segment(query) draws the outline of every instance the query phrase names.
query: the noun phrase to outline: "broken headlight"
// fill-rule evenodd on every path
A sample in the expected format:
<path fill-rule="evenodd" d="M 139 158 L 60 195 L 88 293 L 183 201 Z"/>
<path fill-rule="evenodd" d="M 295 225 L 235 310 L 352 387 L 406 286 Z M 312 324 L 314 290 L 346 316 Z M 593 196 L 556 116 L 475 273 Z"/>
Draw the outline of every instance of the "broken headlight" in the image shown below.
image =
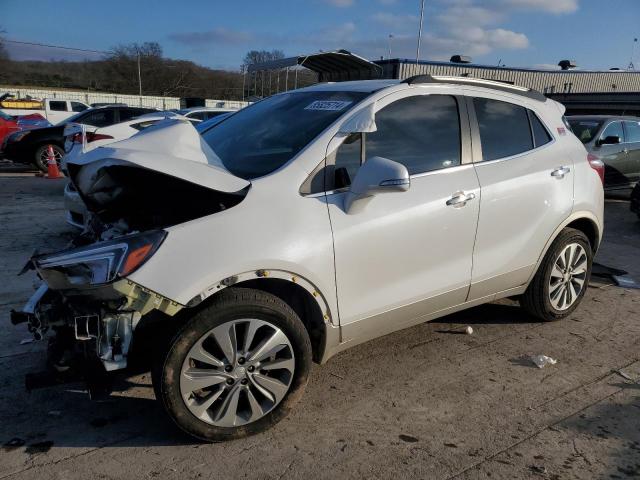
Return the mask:
<path fill-rule="evenodd" d="M 120 237 L 110 241 L 100 242 L 84 247 L 38 256 L 32 259 L 33 264 L 44 281 L 53 289 L 61 289 L 103 284 L 111 282 L 118 276 L 123 277 L 132 273 L 154 254 L 166 236 L 166 232 L 162 230 L 154 231 Z"/>

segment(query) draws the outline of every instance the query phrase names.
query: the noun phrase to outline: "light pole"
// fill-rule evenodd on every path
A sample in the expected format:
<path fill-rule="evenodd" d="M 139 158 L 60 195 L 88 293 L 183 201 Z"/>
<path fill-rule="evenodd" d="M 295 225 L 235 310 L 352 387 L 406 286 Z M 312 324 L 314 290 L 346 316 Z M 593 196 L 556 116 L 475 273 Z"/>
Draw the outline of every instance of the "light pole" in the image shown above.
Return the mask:
<path fill-rule="evenodd" d="M 139 48 L 136 49 L 137 53 L 137 67 L 138 71 L 139 89 L 139 98 L 140 106 L 142 106 L 142 88 L 141 73 L 140 52 Z"/>
<path fill-rule="evenodd" d="M 424 12 L 424 0 L 421 0 L 420 18 L 419 25 L 418 37 L 417 42 L 416 63 L 416 64 L 419 62 L 420 52 L 421 41 L 422 31 Z"/>
<path fill-rule="evenodd" d="M 391 40 L 394 38 L 392 34 L 389 34 L 388 37 L 388 59 L 391 59 Z"/>

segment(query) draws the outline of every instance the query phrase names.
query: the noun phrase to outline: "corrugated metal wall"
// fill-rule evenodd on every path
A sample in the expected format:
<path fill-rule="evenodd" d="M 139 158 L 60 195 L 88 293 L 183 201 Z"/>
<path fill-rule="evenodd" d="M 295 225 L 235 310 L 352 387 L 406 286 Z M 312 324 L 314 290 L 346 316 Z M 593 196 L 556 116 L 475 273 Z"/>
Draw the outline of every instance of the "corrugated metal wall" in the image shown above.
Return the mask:
<path fill-rule="evenodd" d="M 394 62 L 383 65 L 384 74 L 385 78 L 395 78 L 404 79 L 414 75 L 427 74 L 447 76 L 465 76 L 503 81 L 534 89 L 544 93 L 581 93 L 604 92 L 640 92 L 640 71 L 606 71 L 602 72 L 572 71 L 548 71 L 485 67 L 465 65 L 430 63 L 422 62 L 418 64 L 400 61 L 398 66 L 397 73 L 393 72 Z"/>
<path fill-rule="evenodd" d="M 140 106 L 165 110 L 168 109 L 180 109 L 180 98 L 174 97 L 141 96 L 91 92 L 59 90 L 35 89 L 6 87 L 0 87 L 0 93 L 9 93 L 13 95 L 17 98 L 24 98 L 28 96 L 38 99 L 49 98 L 56 98 L 66 100 L 75 100 L 89 105 L 93 103 L 122 103 L 132 106 Z M 248 102 L 224 100 L 206 99 L 205 106 L 228 108 L 241 108 L 249 104 Z"/>

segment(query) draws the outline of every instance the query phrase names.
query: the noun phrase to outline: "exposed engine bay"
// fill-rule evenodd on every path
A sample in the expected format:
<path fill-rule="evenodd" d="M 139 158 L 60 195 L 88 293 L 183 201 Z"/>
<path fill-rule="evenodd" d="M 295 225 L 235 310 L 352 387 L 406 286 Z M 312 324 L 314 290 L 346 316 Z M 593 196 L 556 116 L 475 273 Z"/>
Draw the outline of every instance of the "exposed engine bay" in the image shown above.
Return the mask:
<path fill-rule="evenodd" d="M 127 148 L 99 148 L 84 156 L 79 162 L 66 164 L 70 180 L 87 208 L 89 215 L 84 231 L 71 241 L 68 248 L 57 252 L 33 255 L 23 270 L 35 270 L 43 283 L 21 311 L 12 311 L 11 320 L 13 324 L 25 323 L 37 341 L 49 336 L 49 364 L 57 373 L 72 368 L 72 362 L 91 365 L 108 372 L 125 368 L 135 329 L 144 317 L 153 311 L 172 316 L 185 307 L 127 279 L 129 275 L 142 266 L 158 249 L 167 235 L 166 228 L 223 211 L 241 203 L 250 188 L 250 184 L 224 171 L 219 165 L 159 155 L 157 169 L 151 168 L 147 157 L 155 155 L 148 147 L 144 152 L 135 149 L 136 142 L 133 138 L 122 142 Z M 200 137 L 190 125 L 173 123 L 174 133 L 161 132 L 163 138 L 178 138 L 200 147 Z M 130 159 L 132 152 L 142 161 L 137 162 Z M 146 141 L 162 150 L 162 144 Z M 199 176 L 204 181 L 194 183 Z M 183 161 L 195 164 L 184 166 Z M 213 154 L 205 151 L 205 157 Z"/>

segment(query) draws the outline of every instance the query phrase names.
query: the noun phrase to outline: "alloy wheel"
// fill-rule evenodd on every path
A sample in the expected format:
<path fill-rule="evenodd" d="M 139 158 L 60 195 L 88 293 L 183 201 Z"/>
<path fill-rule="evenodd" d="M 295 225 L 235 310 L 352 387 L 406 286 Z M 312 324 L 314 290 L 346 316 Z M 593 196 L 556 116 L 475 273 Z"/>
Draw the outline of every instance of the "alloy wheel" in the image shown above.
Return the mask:
<path fill-rule="evenodd" d="M 277 406 L 289 390 L 295 372 L 295 359 L 291 343 L 283 331 L 271 323 L 258 319 L 241 319 L 227 322 L 212 329 L 194 343 L 183 362 L 180 379 L 180 390 L 182 398 L 190 412 L 200 420 L 219 427 L 234 427 L 254 422 L 265 416 Z"/>
<path fill-rule="evenodd" d="M 577 243 L 571 243 L 564 248 L 556 258 L 552 268 L 549 283 L 549 299 L 552 306 L 557 310 L 562 311 L 567 309 L 573 305 L 585 287 L 588 265 L 588 257 L 583 246 Z"/>
<path fill-rule="evenodd" d="M 45 166 L 47 166 L 48 162 L 48 153 L 47 149 L 44 149 L 40 155 L 40 159 L 41 163 Z M 56 149 L 54 147 L 53 151 L 54 155 L 54 159 L 59 167 L 62 159 L 62 153 Z"/>

